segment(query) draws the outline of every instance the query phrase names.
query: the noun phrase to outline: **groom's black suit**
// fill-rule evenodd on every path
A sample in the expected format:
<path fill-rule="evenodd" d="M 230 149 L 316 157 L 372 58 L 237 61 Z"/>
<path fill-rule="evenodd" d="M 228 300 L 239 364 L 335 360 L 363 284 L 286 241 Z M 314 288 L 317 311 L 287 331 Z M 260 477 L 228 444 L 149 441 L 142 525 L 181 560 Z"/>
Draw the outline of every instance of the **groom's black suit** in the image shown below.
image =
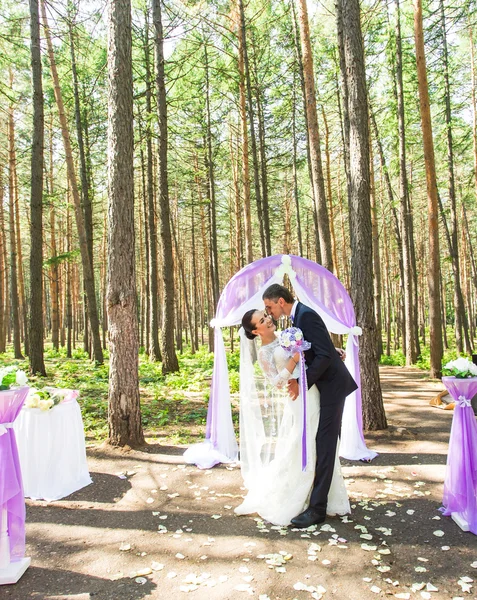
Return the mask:
<path fill-rule="evenodd" d="M 323 515 L 326 513 L 327 499 L 334 468 L 336 449 L 341 427 L 342 414 L 346 397 L 358 387 L 337 352 L 333 344 L 327 329 L 321 317 L 312 309 L 299 302 L 296 307 L 293 324 L 302 330 L 305 340 L 311 343 L 311 349 L 305 352 L 305 360 L 308 368 L 306 373 L 308 390 L 313 384 L 317 386 L 320 392 L 320 416 L 318 429 L 316 437 L 316 458 L 315 476 L 309 505 Z"/>

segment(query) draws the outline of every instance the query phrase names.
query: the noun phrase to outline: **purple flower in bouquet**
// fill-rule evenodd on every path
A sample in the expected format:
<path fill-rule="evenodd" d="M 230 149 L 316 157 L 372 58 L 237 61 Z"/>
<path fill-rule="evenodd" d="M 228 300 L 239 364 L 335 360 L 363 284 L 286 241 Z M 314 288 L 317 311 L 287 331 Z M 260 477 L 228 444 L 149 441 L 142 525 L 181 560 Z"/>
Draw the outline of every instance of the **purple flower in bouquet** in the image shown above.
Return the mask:
<path fill-rule="evenodd" d="M 295 327 L 291 327 L 282 331 L 279 336 L 279 342 L 281 346 L 290 356 L 298 352 L 302 353 L 303 352 L 311 348 L 311 344 L 304 339 L 303 333 L 300 328 Z"/>

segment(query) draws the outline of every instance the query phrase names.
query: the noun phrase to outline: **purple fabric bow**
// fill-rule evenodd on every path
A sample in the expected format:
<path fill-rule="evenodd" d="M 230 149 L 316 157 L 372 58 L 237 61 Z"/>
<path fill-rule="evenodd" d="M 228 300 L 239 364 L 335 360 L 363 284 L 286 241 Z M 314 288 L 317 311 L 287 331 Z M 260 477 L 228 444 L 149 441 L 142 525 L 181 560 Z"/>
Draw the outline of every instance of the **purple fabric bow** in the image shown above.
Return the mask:
<path fill-rule="evenodd" d="M 454 513 L 459 514 L 466 522 L 470 532 L 477 534 L 477 424 L 470 400 L 477 392 L 477 378 L 460 379 L 453 377 L 443 377 L 442 381 L 455 401 L 456 402 L 451 429 L 444 486 L 443 505 L 442 511 L 445 516 L 450 516 Z"/>
<path fill-rule="evenodd" d="M 2 466 L 0 472 L 0 514 L 3 510 L 7 510 L 7 525 L 10 548 L 10 562 L 20 561 L 24 557 L 25 549 L 25 505 L 20 464 L 15 437 L 14 429 L 10 427 L 17 417 L 27 396 L 29 390 L 28 386 L 12 390 L 0 391 L 0 430 L 4 430 L 0 437 L 0 462 Z"/>

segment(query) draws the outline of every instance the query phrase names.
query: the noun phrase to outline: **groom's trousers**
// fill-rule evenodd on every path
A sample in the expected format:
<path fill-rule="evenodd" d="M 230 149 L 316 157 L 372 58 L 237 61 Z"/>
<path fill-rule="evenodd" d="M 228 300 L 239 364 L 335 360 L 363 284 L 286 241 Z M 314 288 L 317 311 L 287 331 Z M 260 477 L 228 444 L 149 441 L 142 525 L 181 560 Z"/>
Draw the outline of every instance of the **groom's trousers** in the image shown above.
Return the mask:
<path fill-rule="evenodd" d="M 326 514 L 327 500 L 332 480 L 334 470 L 336 451 L 341 428 L 341 424 L 345 398 L 339 399 L 336 397 L 332 403 L 321 404 L 320 409 L 320 415 L 318 429 L 316 437 L 316 462 L 314 482 L 310 499 L 310 507 L 314 508 L 322 514 Z"/>

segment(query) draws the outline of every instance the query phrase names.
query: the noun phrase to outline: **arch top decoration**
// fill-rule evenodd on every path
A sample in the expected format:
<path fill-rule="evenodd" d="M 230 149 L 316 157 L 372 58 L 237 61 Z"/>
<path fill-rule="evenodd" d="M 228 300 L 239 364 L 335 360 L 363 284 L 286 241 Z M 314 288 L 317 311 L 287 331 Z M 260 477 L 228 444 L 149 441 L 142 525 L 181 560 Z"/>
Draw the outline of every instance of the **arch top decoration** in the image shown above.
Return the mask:
<path fill-rule="evenodd" d="M 210 324 L 214 328 L 215 356 L 207 419 L 206 438 L 204 442 L 190 446 L 184 455 L 187 462 L 194 463 L 201 468 L 209 468 L 219 463 L 236 462 L 238 455 L 238 447 L 233 427 L 230 399 L 229 381 L 225 347 L 221 328 L 240 324 L 243 314 L 250 309 L 263 307 L 262 293 L 272 283 L 282 283 L 286 274 L 298 299 L 315 310 L 322 318 L 331 333 L 347 335 L 346 356 L 345 364 L 359 386 L 346 400 L 341 431 L 340 456 L 352 460 L 372 459 L 378 454 L 366 447 L 362 429 L 362 408 L 358 351 L 358 338 L 362 331 L 356 323 L 355 313 L 349 294 L 339 279 L 324 267 L 308 259 L 292 255 L 275 255 L 257 260 L 244 267 L 231 278 L 223 290 L 218 303 L 215 317 Z"/>

